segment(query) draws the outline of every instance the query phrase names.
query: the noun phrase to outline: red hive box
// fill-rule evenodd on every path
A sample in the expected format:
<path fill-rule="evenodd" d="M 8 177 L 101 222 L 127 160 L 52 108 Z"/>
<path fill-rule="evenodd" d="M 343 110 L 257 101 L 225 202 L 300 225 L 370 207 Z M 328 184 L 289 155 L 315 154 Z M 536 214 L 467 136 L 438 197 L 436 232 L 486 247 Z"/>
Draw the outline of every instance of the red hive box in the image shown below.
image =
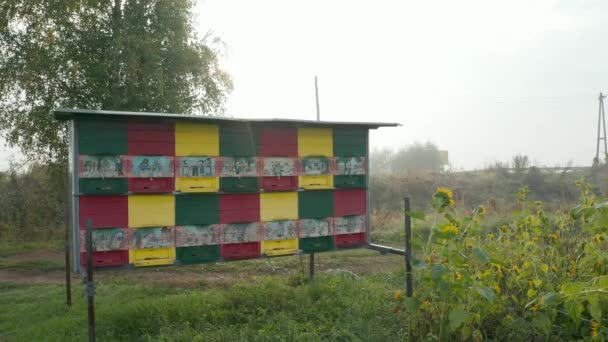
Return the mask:
<path fill-rule="evenodd" d="M 236 260 L 251 259 L 259 257 L 260 253 L 260 242 L 249 242 L 247 243 L 223 244 L 220 246 L 221 251 L 221 257 L 227 260 Z"/>
<path fill-rule="evenodd" d="M 94 252 L 92 262 L 94 267 L 106 267 L 127 265 L 129 262 L 129 252 L 126 250 L 119 250 L 115 251 L 110 251 Z M 81 266 L 86 267 L 86 252 L 81 252 L 80 257 L 80 262 Z"/>
<path fill-rule="evenodd" d="M 262 128 L 260 131 L 260 144 L 259 149 L 261 157 L 297 157 L 298 153 L 297 130 L 294 128 Z"/>
<path fill-rule="evenodd" d="M 174 178 L 128 178 L 128 189 L 130 192 L 143 193 L 155 193 L 172 192 L 174 189 Z"/>
<path fill-rule="evenodd" d="M 366 234 L 363 232 L 360 233 L 336 235 L 335 236 L 335 246 L 338 248 L 343 248 L 354 247 L 366 244 Z"/>
<path fill-rule="evenodd" d="M 282 191 L 297 190 L 298 186 L 298 180 L 297 176 L 274 177 L 270 176 L 261 177 L 261 181 L 260 188 L 266 191 Z"/>
<path fill-rule="evenodd" d="M 92 218 L 92 228 L 107 228 L 128 227 L 128 201 L 127 196 L 81 196 L 79 199 L 79 223 L 80 229 L 86 229 L 86 222 L 88 218 Z"/>
<path fill-rule="evenodd" d="M 260 201 L 259 194 L 224 194 L 220 195 L 220 223 L 235 223 L 256 222 L 260 221 Z"/>
<path fill-rule="evenodd" d="M 350 189 L 346 190 L 334 190 L 334 216 L 364 215 L 366 214 L 366 189 Z"/>
<path fill-rule="evenodd" d="M 134 121 L 129 123 L 128 128 L 128 155 L 145 155 L 168 156 L 175 156 L 175 141 L 174 124 L 170 123 L 151 123 Z"/>

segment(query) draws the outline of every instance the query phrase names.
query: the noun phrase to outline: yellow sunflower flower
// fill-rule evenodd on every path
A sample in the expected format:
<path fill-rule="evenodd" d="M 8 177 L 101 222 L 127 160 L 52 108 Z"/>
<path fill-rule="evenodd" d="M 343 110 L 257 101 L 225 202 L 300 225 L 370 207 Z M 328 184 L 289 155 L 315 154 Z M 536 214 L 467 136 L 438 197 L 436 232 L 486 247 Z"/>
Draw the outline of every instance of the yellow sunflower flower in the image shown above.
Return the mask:
<path fill-rule="evenodd" d="M 451 234 L 455 235 L 459 233 L 459 228 L 453 225 L 449 224 L 446 225 L 441 228 L 441 231 L 446 234 Z"/>

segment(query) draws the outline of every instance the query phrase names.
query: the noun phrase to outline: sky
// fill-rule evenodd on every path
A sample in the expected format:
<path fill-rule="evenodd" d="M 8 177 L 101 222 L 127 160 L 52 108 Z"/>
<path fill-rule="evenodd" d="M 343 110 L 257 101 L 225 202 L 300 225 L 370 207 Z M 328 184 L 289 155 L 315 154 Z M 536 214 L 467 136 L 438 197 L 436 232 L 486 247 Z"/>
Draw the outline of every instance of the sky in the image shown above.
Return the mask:
<path fill-rule="evenodd" d="M 510 161 L 515 154 L 527 154 L 536 166 L 590 165 L 595 153 L 599 91 L 608 92 L 608 23 L 608 1 L 592 0 L 368 1 L 266 1 L 198 0 L 194 14 L 195 26 L 201 35 L 210 32 L 222 39 L 224 46 L 221 62 L 233 78 L 234 88 L 226 103 L 227 113 L 233 117 L 315 119 L 314 75 L 319 77 L 321 120 L 395 122 L 403 125 L 397 128 L 382 128 L 371 133 L 371 148 L 397 148 L 417 142 L 432 142 L 448 152 L 453 170 L 482 168 L 498 161 Z M 0 168 L 8 165 L 7 158 L 0 158 Z M 0 154 L 5 157 L 12 152 L 5 149 Z"/>

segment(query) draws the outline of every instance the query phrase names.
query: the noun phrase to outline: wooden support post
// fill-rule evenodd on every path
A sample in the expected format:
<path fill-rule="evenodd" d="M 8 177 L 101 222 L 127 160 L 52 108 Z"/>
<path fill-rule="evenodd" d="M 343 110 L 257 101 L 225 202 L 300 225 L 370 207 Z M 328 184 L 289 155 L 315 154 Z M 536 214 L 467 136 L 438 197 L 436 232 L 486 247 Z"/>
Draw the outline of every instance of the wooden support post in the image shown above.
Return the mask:
<path fill-rule="evenodd" d="M 411 244 L 411 218 L 409 214 L 411 209 L 410 208 L 410 198 L 405 196 L 404 200 L 404 204 L 405 214 L 404 218 L 405 222 L 405 252 L 406 274 L 406 295 L 411 298 L 413 294 L 413 286 L 411 258 L 412 257 Z"/>
<path fill-rule="evenodd" d="M 71 243 L 70 234 L 71 227 L 70 220 L 70 209 L 71 211 L 70 203 L 71 195 L 68 190 L 68 195 L 66 200 L 65 211 L 65 239 L 64 243 L 65 261 L 65 269 L 66 291 L 66 305 L 70 307 L 72 302 L 71 295 L 71 276 L 70 247 Z M 68 185 L 69 183 L 69 176 L 68 179 Z"/>
<path fill-rule="evenodd" d="M 86 286 L 87 293 L 88 311 L 88 322 L 89 342 L 95 342 L 95 320 L 94 297 L 93 267 L 93 262 L 92 225 L 92 220 L 87 218 L 86 225 Z"/>
<path fill-rule="evenodd" d="M 315 254 L 313 253 L 310 254 L 309 265 L 309 280 L 314 280 L 315 272 Z"/>

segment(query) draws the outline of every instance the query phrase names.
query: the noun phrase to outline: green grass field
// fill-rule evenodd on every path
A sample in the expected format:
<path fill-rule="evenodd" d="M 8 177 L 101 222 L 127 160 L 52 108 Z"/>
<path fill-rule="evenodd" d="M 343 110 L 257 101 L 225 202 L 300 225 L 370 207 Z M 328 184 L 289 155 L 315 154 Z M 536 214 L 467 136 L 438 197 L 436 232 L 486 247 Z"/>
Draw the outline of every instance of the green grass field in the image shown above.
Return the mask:
<path fill-rule="evenodd" d="M 403 258 L 365 250 L 317 254 L 317 278 L 309 283 L 303 271 L 308 268 L 307 256 L 296 256 L 225 263 L 101 272 L 96 273 L 96 292 L 97 336 L 100 341 L 317 341 L 325 340 L 400 341 L 404 338 L 402 318 L 393 312 L 395 306 L 394 291 L 403 284 Z M 41 252 L 36 245 L 5 250 L 0 258 L 0 340 L 13 341 L 82 341 L 87 339 L 87 314 L 85 287 L 77 276 L 73 278 L 73 307 L 66 308 L 60 244 L 51 244 L 48 251 Z M 10 275 L 9 279 L 2 279 L 2 275 Z"/>

